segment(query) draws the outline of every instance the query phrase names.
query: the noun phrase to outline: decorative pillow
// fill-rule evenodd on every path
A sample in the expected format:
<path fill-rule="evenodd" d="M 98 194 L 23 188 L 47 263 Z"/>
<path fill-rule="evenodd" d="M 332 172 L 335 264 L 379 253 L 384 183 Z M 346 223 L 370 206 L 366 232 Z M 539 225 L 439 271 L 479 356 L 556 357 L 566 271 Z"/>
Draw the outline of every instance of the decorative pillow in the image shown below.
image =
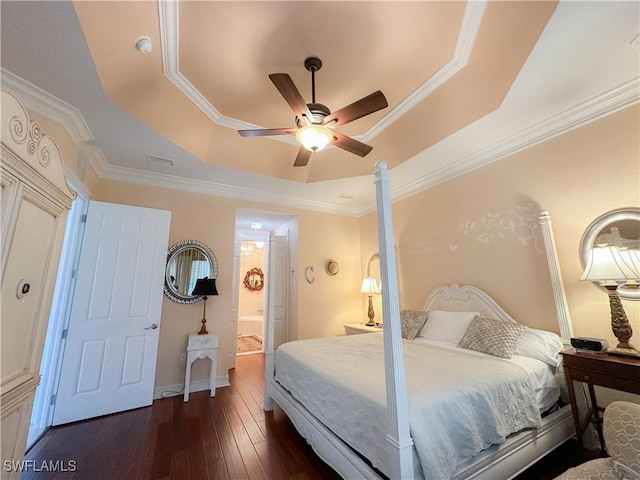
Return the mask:
<path fill-rule="evenodd" d="M 422 329 L 428 317 L 428 311 L 401 310 L 400 315 L 401 329 L 402 337 L 409 340 L 413 340 Z"/>
<path fill-rule="evenodd" d="M 513 354 L 535 358 L 553 367 L 558 367 L 561 362 L 561 357 L 560 353 L 564 348 L 561 338 L 556 334 L 552 332 L 525 327 L 525 329 L 517 343 Z"/>
<path fill-rule="evenodd" d="M 522 325 L 509 321 L 488 318 L 478 315 L 472 320 L 459 343 L 458 347 L 477 351 L 503 358 L 511 358 L 514 350 L 519 339 L 526 327 Z"/>
<path fill-rule="evenodd" d="M 457 345 L 471 322 L 478 314 L 478 312 L 462 312 L 442 311 L 434 310 L 429 313 L 427 321 L 422 330 L 418 336 L 423 337 L 429 340 L 445 342 L 453 345 Z"/>

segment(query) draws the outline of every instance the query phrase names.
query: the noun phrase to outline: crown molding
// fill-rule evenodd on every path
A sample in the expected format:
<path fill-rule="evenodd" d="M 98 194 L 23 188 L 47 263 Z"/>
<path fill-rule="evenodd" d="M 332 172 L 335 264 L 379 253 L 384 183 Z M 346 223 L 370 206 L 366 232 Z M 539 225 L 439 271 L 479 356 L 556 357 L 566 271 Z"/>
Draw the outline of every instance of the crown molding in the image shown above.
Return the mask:
<path fill-rule="evenodd" d="M 369 141 L 401 117 L 432 92 L 448 80 L 467 64 L 486 8 L 487 0 L 477 0 L 466 4 L 460 31 L 452 58 L 439 70 L 375 124 L 365 134 L 353 137 L 365 142 Z M 244 129 L 258 129 L 263 127 L 222 115 L 179 70 L 179 0 L 159 0 L 158 4 L 163 70 L 164 75 L 212 121 L 216 124 L 237 130 Z M 298 145 L 292 136 L 274 136 L 269 139 L 291 144 Z"/>
<path fill-rule="evenodd" d="M 459 159 L 454 159 L 445 167 L 417 179 L 393 190 L 391 196 L 392 202 L 398 201 L 453 178 L 479 168 L 579 127 L 599 119 L 640 102 L 640 76 L 633 79 L 598 96 L 579 104 L 478 151 Z M 360 210 L 359 214 L 369 213 L 376 208 L 373 203 Z M 426 153 L 424 152 L 413 158 L 418 158 Z"/>
<path fill-rule="evenodd" d="M 90 144 L 94 137 L 79 111 L 52 95 L 2 68 L 2 85 L 16 94 L 26 108 L 62 125 L 76 144 L 77 148 L 82 150 L 87 157 L 89 165 L 99 178 L 199 193 L 254 201 L 269 204 L 308 210 L 359 217 L 375 211 L 375 201 L 365 202 L 355 206 L 340 206 L 327 202 L 305 200 L 298 197 L 275 196 L 273 192 L 260 191 L 256 189 L 149 172 L 111 165 L 106 160 L 101 149 Z M 640 76 L 635 78 L 600 95 L 577 105 L 476 152 L 451 161 L 448 166 L 423 176 L 409 183 L 394 188 L 390 194 L 393 203 L 439 184 L 540 143 L 640 102 Z M 408 162 L 429 154 L 426 150 Z"/>
<path fill-rule="evenodd" d="M 261 191 L 252 187 L 241 187 L 227 184 L 175 176 L 104 164 L 96 164 L 94 169 L 100 178 L 122 182 L 132 183 L 184 191 L 200 194 L 205 194 L 257 202 L 264 204 L 283 206 L 299 209 L 349 216 L 358 216 L 357 208 L 341 206 L 330 203 L 303 199 L 296 195 L 288 196 L 276 196 L 275 192 Z"/>

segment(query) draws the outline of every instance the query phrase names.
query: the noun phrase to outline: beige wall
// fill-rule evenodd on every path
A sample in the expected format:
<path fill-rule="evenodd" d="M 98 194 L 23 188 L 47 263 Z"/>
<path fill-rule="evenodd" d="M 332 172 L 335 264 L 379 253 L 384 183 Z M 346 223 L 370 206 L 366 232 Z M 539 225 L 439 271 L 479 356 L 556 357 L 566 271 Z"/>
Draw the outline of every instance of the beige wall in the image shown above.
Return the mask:
<path fill-rule="evenodd" d="M 298 292 L 298 316 L 301 320 L 294 330 L 298 332 L 298 339 L 341 334 L 343 323 L 360 314 L 360 299 L 351 285 L 357 283 L 360 272 L 359 258 L 358 223 L 356 218 L 298 210 L 279 209 L 283 212 L 298 215 L 299 231 L 298 260 L 294 266 Z M 236 326 L 233 310 L 233 248 L 235 233 L 235 213 L 237 207 L 265 209 L 265 204 L 258 205 L 231 199 L 111 181 L 101 181 L 93 190 L 95 200 L 168 210 L 172 212 L 169 244 L 188 239 L 198 240 L 208 245 L 216 255 L 219 267 L 217 287 L 220 295 L 208 299 L 207 310 L 208 330 L 220 334 L 219 375 L 224 375 L 234 363 Z M 179 357 L 185 351 L 187 335 L 198 330 L 202 313 L 202 302 L 191 305 L 176 304 L 164 296 L 156 381 L 156 389 L 181 385 L 184 380 L 184 372 L 179 363 Z M 335 278 L 324 274 L 324 265 L 327 258 L 336 258 L 341 264 L 341 271 Z M 195 362 L 192 374 L 193 381 L 206 380 L 208 373 L 207 362 Z M 311 286 L 304 281 L 304 268 L 313 264 L 316 272 L 316 282 Z"/>
<path fill-rule="evenodd" d="M 263 273 L 265 270 L 265 254 L 266 250 L 264 246 L 260 247 L 253 241 L 241 241 L 241 253 L 239 273 L 238 316 L 255 315 L 259 315 L 263 314 L 265 288 L 253 291 L 244 286 L 244 280 L 249 271 L 255 268 L 259 268 Z"/>
<path fill-rule="evenodd" d="M 541 209 L 547 209 L 552 217 L 555 238 L 575 334 L 615 340 L 609 325 L 609 308 L 606 294 L 592 284 L 578 280 L 582 272 L 578 252 L 581 236 L 589 224 L 603 212 L 622 207 L 640 207 L 639 109 L 636 105 L 415 195 L 393 204 L 394 233 L 399 253 L 401 292 L 401 303 L 404 308 L 419 308 L 431 288 L 441 284 L 473 284 L 487 291 L 517 320 L 529 325 L 558 331 L 551 287 L 542 238 L 536 219 Z M 371 251 L 378 247 L 369 240 L 376 237 L 374 213 L 361 219 L 362 257 L 363 264 Z M 625 302 L 625 307 L 635 332 L 634 343 L 640 344 L 640 302 Z"/>

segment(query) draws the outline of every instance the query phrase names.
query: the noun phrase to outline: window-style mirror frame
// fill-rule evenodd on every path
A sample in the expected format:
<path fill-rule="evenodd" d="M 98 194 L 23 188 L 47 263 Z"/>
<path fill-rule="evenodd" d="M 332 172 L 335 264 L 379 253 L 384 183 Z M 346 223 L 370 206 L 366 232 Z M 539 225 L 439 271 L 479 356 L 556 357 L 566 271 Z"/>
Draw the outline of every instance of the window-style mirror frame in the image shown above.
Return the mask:
<path fill-rule="evenodd" d="M 589 248 L 593 246 L 598 236 L 605 232 L 615 223 L 622 221 L 628 220 L 640 222 L 640 208 L 635 208 L 632 207 L 613 210 L 602 215 L 593 221 L 587 228 L 584 233 L 580 243 L 580 259 L 583 270 L 587 261 Z M 628 300 L 640 300 L 640 289 L 632 288 L 626 288 L 622 286 L 617 289 L 619 297 Z M 606 291 L 598 282 L 592 282 L 601 288 Z"/>
<path fill-rule="evenodd" d="M 210 267 L 210 273 L 209 278 L 217 278 L 218 272 L 218 265 L 216 257 L 212 250 L 205 244 L 201 242 L 193 240 L 185 240 L 172 245 L 169 249 L 167 255 L 167 260 L 165 268 L 165 274 L 164 293 L 169 299 L 177 303 L 184 304 L 191 304 L 196 303 L 204 298 L 201 296 L 186 295 L 178 291 L 170 280 L 169 266 L 175 257 L 186 250 L 193 249 L 199 250 L 208 260 Z"/>

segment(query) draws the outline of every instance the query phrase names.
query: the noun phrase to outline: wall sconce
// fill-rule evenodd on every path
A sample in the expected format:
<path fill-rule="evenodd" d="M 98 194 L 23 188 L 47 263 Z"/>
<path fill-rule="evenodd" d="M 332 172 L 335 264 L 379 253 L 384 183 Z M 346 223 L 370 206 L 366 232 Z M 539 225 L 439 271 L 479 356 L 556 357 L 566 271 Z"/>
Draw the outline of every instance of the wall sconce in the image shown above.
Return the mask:
<path fill-rule="evenodd" d="M 620 248 L 615 246 L 597 246 L 589 249 L 587 261 L 584 272 L 580 280 L 596 281 L 607 290 L 610 304 L 612 330 L 619 342 L 616 348 L 608 351 L 608 353 L 626 356 L 640 357 L 640 352 L 629 343 L 633 332 L 617 291 L 618 286 L 623 285 L 637 288 L 640 277 L 640 252 L 633 249 Z"/>
<path fill-rule="evenodd" d="M 206 308 L 207 296 L 218 295 L 218 292 L 216 286 L 216 280 L 205 277 L 206 278 L 197 279 L 196 284 L 191 294 L 195 296 L 203 296 L 204 305 L 203 310 L 203 316 L 201 322 L 201 327 L 197 334 L 207 334 L 209 333 L 206 328 Z"/>

